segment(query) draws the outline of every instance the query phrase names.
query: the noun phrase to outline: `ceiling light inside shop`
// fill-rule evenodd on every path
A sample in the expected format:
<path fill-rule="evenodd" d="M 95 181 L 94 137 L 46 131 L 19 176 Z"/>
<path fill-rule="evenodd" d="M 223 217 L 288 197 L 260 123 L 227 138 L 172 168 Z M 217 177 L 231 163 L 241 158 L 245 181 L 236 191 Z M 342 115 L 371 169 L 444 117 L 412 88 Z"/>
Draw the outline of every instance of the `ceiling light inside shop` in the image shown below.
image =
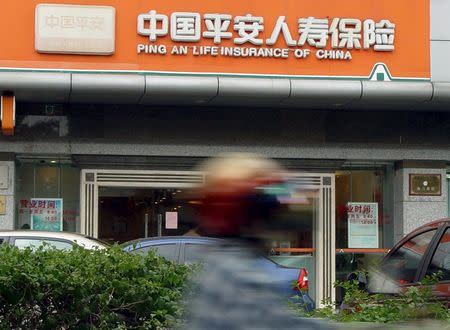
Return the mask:
<path fill-rule="evenodd" d="M 54 160 L 51 160 L 50 163 L 56 163 L 58 161 Z"/>

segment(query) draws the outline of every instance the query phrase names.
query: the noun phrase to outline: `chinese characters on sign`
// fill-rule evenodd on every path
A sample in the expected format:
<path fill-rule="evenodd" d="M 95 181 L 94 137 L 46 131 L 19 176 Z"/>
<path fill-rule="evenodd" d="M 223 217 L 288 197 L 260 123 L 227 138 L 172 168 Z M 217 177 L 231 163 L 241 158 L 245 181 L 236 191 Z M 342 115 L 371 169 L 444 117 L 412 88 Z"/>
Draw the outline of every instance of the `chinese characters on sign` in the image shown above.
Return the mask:
<path fill-rule="evenodd" d="M 378 203 L 356 203 L 350 202 L 347 204 L 348 226 L 348 248 L 379 248 L 378 231 Z"/>
<path fill-rule="evenodd" d="M 91 17 L 83 16 L 56 16 L 52 13 L 45 16 L 44 21 L 45 26 L 52 30 L 63 29 L 75 29 L 79 31 L 89 30 L 92 31 L 102 31 L 105 27 L 105 21 L 104 17 L 96 16 L 89 16 Z"/>
<path fill-rule="evenodd" d="M 19 225 L 22 226 L 25 224 L 29 224 L 30 220 L 30 215 L 36 212 L 32 207 L 32 202 L 28 199 L 20 199 L 18 206 Z M 67 203 L 65 202 L 66 208 L 63 209 L 63 222 L 68 224 L 76 222 L 79 215 L 78 210 L 74 209 L 67 209 Z"/>
<path fill-rule="evenodd" d="M 209 2 L 186 0 L 174 7 L 174 3 L 162 0 L 147 1 L 135 0 L 122 1 L 116 0 L 107 1 L 108 5 L 78 5 L 75 0 L 65 0 L 63 4 L 10 1 L 7 11 L 0 13 L 2 20 L 15 33 L 1 36 L 3 44 L 10 44 L 13 36 L 15 46 L 0 54 L 3 67 L 12 69 L 29 68 L 54 71 L 65 70 L 81 70 L 96 72 L 149 73 L 163 73 L 188 75 L 219 74 L 286 77 L 359 79 L 385 81 L 401 79 L 430 80 L 430 29 L 429 0 L 416 0 L 413 7 L 410 0 L 346 0 L 345 5 L 336 0 L 310 1 L 286 0 L 217 1 Z M 21 12 L 30 13 L 35 9 L 35 19 L 16 19 Z M 35 29 L 35 52 L 30 47 L 30 32 Z M 47 53 L 90 55 L 89 57 L 54 56 Z M 14 53 L 19 54 L 22 61 L 14 61 Z"/>
<path fill-rule="evenodd" d="M 40 199 L 34 198 L 30 200 L 29 206 L 31 217 L 31 229 L 36 230 L 61 231 L 63 230 L 63 200 L 59 198 L 52 199 L 44 198 Z"/>
<path fill-rule="evenodd" d="M 379 52 L 394 52 L 395 24 L 387 19 L 376 21 L 372 19 L 340 18 L 299 17 L 295 27 L 289 26 L 285 16 L 279 16 L 274 26 L 265 26 L 264 17 L 247 14 L 243 16 L 233 16 L 229 14 L 217 14 L 207 13 L 202 16 L 195 12 L 174 12 L 169 16 L 150 9 L 149 13 L 139 14 L 137 21 L 137 31 L 139 35 L 148 37 L 150 44 L 137 44 L 137 54 L 157 54 L 188 55 L 189 51 L 194 55 L 203 56 L 262 57 L 288 58 L 291 52 L 295 58 L 306 58 L 314 51 L 317 59 L 327 59 L 348 60 L 352 58 L 351 49 L 373 50 Z M 196 46 L 176 45 L 169 49 L 163 44 L 155 44 L 159 39 L 167 36 L 174 42 L 185 42 L 192 43 L 199 42 L 201 38 L 212 39 L 215 46 Z M 231 40 L 235 45 L 260 46 L 258 47 L 219 46 L 225 40 Z M 260 47 L 276 45 L 281 39 L 288 48 Z M 269 38 L 264 38 L 262 34 L 265 30 Z"/>

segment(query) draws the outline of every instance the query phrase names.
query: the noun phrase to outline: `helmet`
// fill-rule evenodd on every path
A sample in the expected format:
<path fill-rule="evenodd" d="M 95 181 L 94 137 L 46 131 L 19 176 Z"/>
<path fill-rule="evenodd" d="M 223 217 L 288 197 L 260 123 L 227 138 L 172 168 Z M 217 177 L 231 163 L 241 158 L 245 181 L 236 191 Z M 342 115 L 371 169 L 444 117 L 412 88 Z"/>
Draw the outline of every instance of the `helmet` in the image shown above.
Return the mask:
<path fill-rule="evenodd" d="M 200 191 L 201 195 L 199 233 L 210 236 L 226 236 L 230 237 L 245 236 L 271 220 L 273 212 L 278 208 L 279 204 L 277 198 L 269 193 L 263 188 L 282 182 L 282 168 L 274 161 L 255 154 L 245 153 L 227 153 L 208 160 L 199 168 L 206 173 L 205 182 Z"/>

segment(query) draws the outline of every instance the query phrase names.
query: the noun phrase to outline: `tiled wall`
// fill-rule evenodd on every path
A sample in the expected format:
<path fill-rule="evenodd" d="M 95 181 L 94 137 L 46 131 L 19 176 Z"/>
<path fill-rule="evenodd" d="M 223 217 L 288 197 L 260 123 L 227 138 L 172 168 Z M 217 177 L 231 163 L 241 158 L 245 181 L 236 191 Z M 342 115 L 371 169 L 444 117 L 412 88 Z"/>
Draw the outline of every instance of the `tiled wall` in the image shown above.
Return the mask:
<path fill-rule="evenodd" d="M 431 72 L 432 80 L 438 82 L 450 82 L 450 64 L 449 66 L 450 57 L 450 0 L 430 0 L 431 8 L 430 16 L 431 22 L 430 40 L 431 64 Z"/>

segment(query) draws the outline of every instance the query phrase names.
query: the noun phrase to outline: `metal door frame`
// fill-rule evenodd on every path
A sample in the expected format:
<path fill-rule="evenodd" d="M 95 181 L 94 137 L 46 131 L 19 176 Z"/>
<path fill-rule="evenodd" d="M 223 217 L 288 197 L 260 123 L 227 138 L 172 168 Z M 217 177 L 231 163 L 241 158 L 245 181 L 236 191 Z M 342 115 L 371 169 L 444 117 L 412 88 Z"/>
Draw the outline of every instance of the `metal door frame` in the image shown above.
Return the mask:
<path fill-rule="evenodd" d="M 98 238 L 98 196 L 100 187 L 147 188 L 193 188 L 200 185 L 204 182 L 205 176 L 204 172 L 194 171 L 120 170 L 94 169 L 82 169 L 80 179 L 80 233 Z M 335 279 L 335 173 L 308 173 L 296 172 L 287 174 L 291 182 L 306 189 L 319 190 L 318 220 L 314 227 L 313 246 L 315 248 L 316 300 L 320 302 L 325 299 L 335 300 L 335 291 L 333 285 Z"/>
<path fill-rule="evenodd" d="M 288 175 L 293 183 L 303 188 L 308 189 L 319 190 L 319 195 L 318 220 L 314 227 L 315 233 L 313 236 L 313 248 L 315 248 L 315 270 L 316 290 L 315 294 L 317 305 L 320 306 L 322 301 L 327 300 L 335 301 L 335 290 L 333 285 L 336 279 L 335 246 L 335 173 L 292 173 Z"/>
<path fill-rule="evenodd" d="M 82 169 L 80 179 L 80 189 L 81 193 L 80 200 L 80 233 L 98 238 L 98 193 L 100 187 L 147 188 L 192 188 L 201 184 L 204 180 L 204 174 L 197 171 L 166 171 L 128 170 Z"/>

